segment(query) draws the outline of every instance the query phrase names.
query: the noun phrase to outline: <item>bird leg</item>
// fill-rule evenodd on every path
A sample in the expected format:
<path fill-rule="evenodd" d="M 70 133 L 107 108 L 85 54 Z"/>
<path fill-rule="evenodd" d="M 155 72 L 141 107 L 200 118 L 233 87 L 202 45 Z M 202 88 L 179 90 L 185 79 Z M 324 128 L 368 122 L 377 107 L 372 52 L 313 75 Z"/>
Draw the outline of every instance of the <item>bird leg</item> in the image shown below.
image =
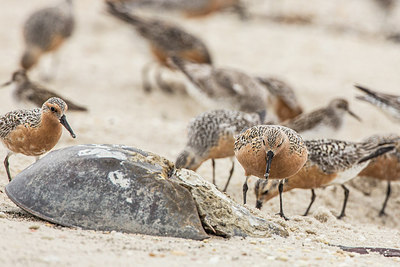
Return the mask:
<path fill-rule="evenodd" d="M 381 211 L 379 212 L 379 216 L 382 216 L 387 214 L 384 211 L 386 207 L 387 202 L 391 193 L 391 186 L 390 181 L 388 181 L 386 195 L 386 197 L 383 204 Z"/>
<path fill-rule="evenodd" d="M 152 91 L 152 87 L 150 82 L 149 79 L 149 72 L 153 64 L 153 62 L 149 62 L 143 67 L 142 72 L 142 83 L 143 89 L 145 92 L 146 93 L 150 93 Z"/>
<path fill-rule="evenodd" d="M 349 190 L 343 185 L 341 185 L 344 190 L 344 201 L 341 213 L 340 214 L 337 218 L 340 219 L 344 217 L 345 215 L 345 210 L 349 194 Z"/>
<path fill-rule="evenodd" d="M 167 93 L 171 93 L 170 94 L 174 92 L 168 84 L 164 81 L 162 77 L 161 69 L 159 66 L 156 71 L 156 75 L 155 77 L 157 84 L 160 88 L 162 90 Z"/>
<path fill-rule="evenodd" d="M 248 188 L 247 181 L 248 183 L 249 176 L 246 176 L 246 179 L 244 184 L 243 185 L 243 199 L 244 205 L 246 204 L 246 200 Z"/>
<path fill-rule="evenodd" d="M 213 179 L 212 180 L 214 185 L 216 185 L 215 174 L 215 161 L 216 160 L 212 159 L 212 177 Z"/>
<path fill-rule="evenodd" d="M 315 189 L 311 189 L 312 194 L 311 199 L 311 201 L 306 211 L 303 216 L 307 216 L 310 209 L 316 197 L 314 190 Z"/>
<path fill-rule="evenodd" d="M 230 170 L 229 176 L 226 183 L 224 188 L 223 191 L 224 192 L 226 192 L 228 186 L 230 182 L 230 180 L 233 174 L 234 168 L 234 161 L 232 158 L 232 166 Z"/>
<path fill-rule="evenodd" d="M 282 198 L 282 194 L 283 190 L 284 180 L 282 179 L 279 184 L 278 189 L 279 189 L 280 205 L 280 212 L 276 215 L 279 215 L 286 220 L 290 220 L 284 215 L 283 211 Z"/>
<path fill-rule="evenodd" d="M 6 169 L 6 171 L 8 178 L 8 179 L 10 183 L 12 179 L 11 176 L 9 168 L 9 162 L 8 160 L 11 155 L 11 153 L 7 153 L 6 157 L 4 161 L 4 165 Z"/>

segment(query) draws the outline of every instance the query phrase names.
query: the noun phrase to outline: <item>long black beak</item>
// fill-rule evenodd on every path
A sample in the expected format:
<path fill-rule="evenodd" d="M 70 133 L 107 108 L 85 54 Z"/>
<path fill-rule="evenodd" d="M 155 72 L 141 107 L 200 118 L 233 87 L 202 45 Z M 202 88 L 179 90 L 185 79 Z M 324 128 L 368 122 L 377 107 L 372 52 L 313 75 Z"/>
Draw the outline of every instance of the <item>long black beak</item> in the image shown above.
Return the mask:
<path fill-rule="evenodd" d="M 61 119 L 60 117 L 60 122 L 70 133 L 73 138 L 76 138 L 76 136 L 73 131 L 69 124 L 68 123 L 66 119 L 66 116 L 64 115 L 62 115 Z"/>
<path fill-rule="evenodd" d="M 12 83 L 13 83 L 12 79 L 11 81 L 9 81 L 5 83 L 4 82 L 1 86 L 0 84 L 0 87 L 5 87 L 11 84 Z"/>
<path fill-rule="evenodd" d="M 362 121 L 361 118 L 354 113 L 349 109 L 347 109 L 347 111 L 348 113 L 359 121 L 361 122 Z"/>
<path fill-rule="evenodd" d="M 258 200 L 256 202 L 256 207 L 257 209 L 261 209 L 263 204 L 262 201 Z"/>
<path fill-rule="evenodd" d="M 270 150 L 269 150 L 266 155 L 266 171 L 263 178 L 268 179 L 271 165 L 273 156 L 274 156 L 274 153 Z"/>

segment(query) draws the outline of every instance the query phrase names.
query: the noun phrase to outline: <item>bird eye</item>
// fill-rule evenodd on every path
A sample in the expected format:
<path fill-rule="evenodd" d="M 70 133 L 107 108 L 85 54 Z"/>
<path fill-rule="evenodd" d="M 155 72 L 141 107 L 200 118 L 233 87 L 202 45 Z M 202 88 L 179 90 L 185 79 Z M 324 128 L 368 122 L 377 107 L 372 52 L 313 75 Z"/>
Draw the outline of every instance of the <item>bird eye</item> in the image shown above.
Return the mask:
<path fill-rule="evenodd" d="M 53 107 L 50 108 L 52 112 L 55 112 L 57 110 Z"/>
<path fill-rule="evenodd" d="M 281 142 L 277 147 L 280 147 L 283 143 L 283 139 Z"/>
<path fill-rule="evenodd" d="M 269 191 L 270 190 L 267 190 L 263 192 L 262 191 L 262 195 L 267 195 Z"/>

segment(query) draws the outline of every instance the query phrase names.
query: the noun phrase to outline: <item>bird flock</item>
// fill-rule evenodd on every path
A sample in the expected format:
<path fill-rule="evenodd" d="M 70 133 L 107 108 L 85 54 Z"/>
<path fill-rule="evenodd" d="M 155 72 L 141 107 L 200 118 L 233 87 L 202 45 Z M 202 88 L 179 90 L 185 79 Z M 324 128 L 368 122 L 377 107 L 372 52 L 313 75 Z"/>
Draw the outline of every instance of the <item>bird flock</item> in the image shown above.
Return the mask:
<path fill-rule="evenodd" d="M 246 205 L 249 176 L 258 177 L 254 190 L 256 197 L 256 207 L 260 209 L 265 202 L 278 195 L 280 199 L 280 217 L 288 219 L 283 210 L 282 193 L 296 188 L 312 190 L 311 201 L 304 215 L 308 214 L 316 197 L 315 189 L 332 185 L 340 185 L 344 191 L 344 203 L 338 218 L 344 218 L 349 191 L 345 184 L 359 175 L 388 181 L 386 197 L 379 215 L 385 215 L 385 208 L 391 192 L 390 182 L 400 180 L 400 136 L 392 133 L 367 137 L 361 142 L 331 139 L 342 127 L 345 116 L 350 115 L 361 123 L 361 118 L 350 109 L 348 100 L 338 97 L 306 114 L 297 98 L 295 88 L 284 81 L 273 77 L 260 77 L 238 69 L 214 66 L 212 53 L 201 39 L 172 22 L 136 14 L 135 9 L 140 5 L 179 10 L 189 17 L 206 15 L 230 7 L 243 18 L 247 17 L 244 5 L 237 0 L 162 1 L 104 0 L 104 10 L 110 18 L 118 20 L 122 27 L 132 27 L 148 43 L 154 59 L 142 68 L 142 88 L 148 95 L 157 85 L 166 95 L 176 92 L 175 87 L 162 78 L 162 71 L 167 68 L 178 74 L 188 96 L 206 107 L 207 111 L 193 118 L 188 124 L 186 145 L 177 156 L 175 162 L 176 168 L 185 168 L 195 171 L 206 161 L 212 159 L 212 182 L 216 184 L 215 159 L 230 157 L 232 161 L 231 169 L 227 171 L 227 181 L 222 191 L 226 191 L 234 171 L 235 157 L 245 171 L 243 190 L 243 201 Z M 11 111 L 0 117 L 0 139 L 8 151 L 4 163 L 9 181 L 12 176 L 9 169 L 9 157 L 15 153 L 38 157 L 52 149 L 60 138 L 63 126 L 68 130 L 72 137 L 76 137 L 65 116 L 67 110 L 85 112 L 88 108 L 69 100 L 29 79 L 28 74 L 37 64 L 44 53 L 53 53 L 74 33 L 75 17 L 72 0 L 62 0 L 55 5 L 38 10 L 30 15 L 23 26 L 25 48 L 20 59 L 20 69 L 13 72 L 11 80 L 2 86 L 14 85 L 13 94 L 17 101 L 32 104 L 37 108 Z M 400 123 L 400 96 L 378 92 L 360 85 L 354 85 L 361 93 L 357 99 L 368 103 L 386 115 L 395 123 Z M 150 84 L 150 67 L 156 67 L 155 78 L 156 84 Z"/>

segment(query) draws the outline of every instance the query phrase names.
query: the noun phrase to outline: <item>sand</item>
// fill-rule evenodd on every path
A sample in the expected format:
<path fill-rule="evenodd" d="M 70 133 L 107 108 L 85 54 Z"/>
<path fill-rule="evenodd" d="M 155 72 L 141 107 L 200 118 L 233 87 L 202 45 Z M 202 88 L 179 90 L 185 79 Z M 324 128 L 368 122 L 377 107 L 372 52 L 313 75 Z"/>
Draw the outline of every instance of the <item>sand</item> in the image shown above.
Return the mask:
<path fill-rule="evenodd" d="M 274 214 L 278 211 L 278 198 L 266 203 L 259 214 L 267 219 L 284 225 L 290 233 L 288 238 L 274 237 L 262 239 L 237 237 L 229 239 L 214 237 L 201 242 L 182 239 L 147 236 L 114 232 L 108 233 L 67 228 L 53 225 L 26 214 L 12 203 L 4 193 L 0 194 L 0 266 L 71 266 L 141 265 L 154 266 L 202 266 L 206 265 L 253 266 L 312 266 L 316 265 L 333 266 L 400 265 L 399 258 L 386 258 L 375 253 L 365 255 L 343 252 L 334 245 L 357 246 L 370 246 L 399 248 L 400 185 L 394 183 L 391 197 L 386 210 L 389 216 L 377 217 L 385 196 L 386 182 L 378 182 L 368 196 L 350 186 L 350 195 L 345 219 L 337 220 L 343 200 L 342 188 L 334 186 L 316 190 L 317 197 L 309 217 L 300 216 L 308 205 L 311 194 L 309 190 L 295 190 L 284 194 L 284 210 L 290 221 L 286 222 Z M 399 94 L 400 45 L 384 40 L 382 32 L 392 31 L 399 21 L 399 5 L 389 16 L 377 7 L 374 1 L 337 1 L 331 4 L 316 0 L 306 6 L 294 1 L 255 1 L 249 1 L 251 11 L 258 14 L 259 18 L 242 22 L 234 14 L 222 13 L 196 20 L 187 20 L 178 14 L 170 15 L 170 19 L 182 24 L 186 29 L 201 37 L 209 46 L 216 65 L 235 67 L 252 74 L 278 76 L 292 84 L 306 112 L 324 105 L 335 97 L 344 97 L 350 101 L 352 110 L 364 119 L 361 123 L 348 116 L 342 130 L 332 137 L 348 140 L 358 140 L 375 133 L 399 132 L 400 126 L 393 123 L 373 107 L 355 100 L 356 91 L 352 84 L 357 83 L 379 90 Z M 146 95 L 141 88 L 141 68 L 152 59 L 146 42 L 129 27 L 105 14 L 102 1 L 76 1 L 77 27 L 74 36 L 57 54 L 60 62 L 53 80 L 45 83 L 42 78 L 52 67 L 52 58 L 46 56 L 30 74 L 32 80 L 38 81 L 61 94 L 85 105 L 91 110 L 87 113 L 67 113 L 68 120 L 77 135 L 75 140 L 65 131 L 56 148 L 89 143 L 109 143 L 133 146 L 159 154 L 173 161 L 185 144 L 185 129 L 189 119 L 208 109 L 182 93 L 166 94 L 157 89 Z M 17 68 L 22 49 L 21 25 L 30 12 L 51 2 L 46 0 L 34 1 L 13 0 L 4 2 L 0 12 L 0 80 L 6 82 Z M 265 18 L 265 14 L 295 14 L 307 15 L 313 19 L 310 25 L 289 25 L 272 22 Z M 236 169 L 227 193 L 238 202 L 242 202 L 241 189 L 244 178 L 242 169 L 236 161 Z M 12 100 L 10 88 L 0 90 L 0 114 L 25 106 Z M 11 171 L 14 176 L 33 162 L 33 158 L 17 155 L 10 158 Z M 217 160 L 217 181 L 219 186 L 224 185 L 230 166 L 230 159 Z M 197 172 L 211 182 L 211 162 L 205 162 Z M 255 179 L 251 179 L 248 206 L 253 209 L 255 203 L 252 191 Z M 4 168 L 0 167 L 0 189 L 8 183 Z M 165 72 L 165 78 L 178 82 L 182 77 Z M 5 156 L 7 151 L 0 146 L 0 155 Z"/>

